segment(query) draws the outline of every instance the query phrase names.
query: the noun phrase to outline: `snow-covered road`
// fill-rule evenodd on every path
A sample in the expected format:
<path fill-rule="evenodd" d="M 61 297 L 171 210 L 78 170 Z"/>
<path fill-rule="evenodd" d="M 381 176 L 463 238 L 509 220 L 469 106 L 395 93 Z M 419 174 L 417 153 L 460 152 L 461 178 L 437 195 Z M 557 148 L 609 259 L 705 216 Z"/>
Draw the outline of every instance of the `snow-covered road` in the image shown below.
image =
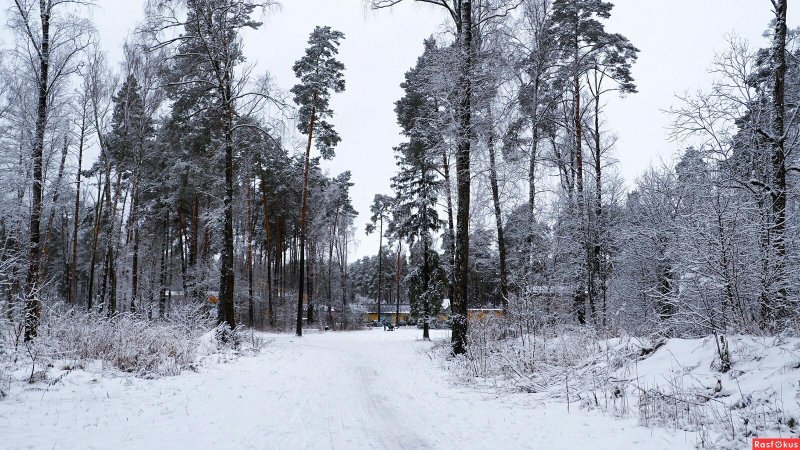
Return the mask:
<path fill-rule="evenodd" d="M 693 449 L 694 437 L 683 432 L 641 428 L 632 420 L 622 420 L 573 409 L 569 414 L 563 404 L 534 405 L 522 395 L 500 397 L 453 384 L 444 370 L 426 355 L 431 343 L 419 340 L 420 330 L 402 329 L 391 333 L 376 329 L 349 333 L 310 333 L 302 338 L 285 335 L 267 335 L 272 341 L 257 357 L 243 357 L 231 363 L 206 365 L 198 372 L 155 380 L 129 379 L 75 371 L 47 392 L 29 391 L 0 402 L 0 448 L 200 449 L 205 448 L 308 449 L 495 449 L 537 448 L 544 449 Z M 434 338 L 446 338 L 446 331 L 435 331 Z"/>

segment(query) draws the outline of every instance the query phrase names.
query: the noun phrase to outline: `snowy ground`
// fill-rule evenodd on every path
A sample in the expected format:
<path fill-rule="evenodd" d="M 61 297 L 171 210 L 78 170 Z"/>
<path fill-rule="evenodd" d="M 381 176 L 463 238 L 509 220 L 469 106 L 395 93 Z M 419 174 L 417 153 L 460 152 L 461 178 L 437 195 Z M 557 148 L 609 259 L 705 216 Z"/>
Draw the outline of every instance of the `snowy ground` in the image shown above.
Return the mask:
<path fill-rule="evenodd" d="M 271 341 L 260 354 L 223 363 L 207 362 L 198 371 L 155 380 L 132 378 L 90 367 L 70 372 L 52 387 L 45 384 L 24 391 L 18 390 L 0 402 L 0 447 L 5 449 L 28 448 L 67 449 L 90 448 L 150 448 L 371 449 L 511 449 L 519 448 L 670 449 L 693 448 L 697 438 L 689 432 L 640 427 L 633 419 L 617 419 L 573 408 L 569 414 L 562 403 L 535 404 L 523 394 L 501 396 L 451 384 L 449 375 L 426 353 L 432 343 L 419 340 L 420 330 L 404 328 L 391 333 L 376 329 L 357 332 L 311 333 L 302 338 L 285 335 L 263 335 Z M 434 331 L 434 338 L 446 338 L 448 331 Z"/>

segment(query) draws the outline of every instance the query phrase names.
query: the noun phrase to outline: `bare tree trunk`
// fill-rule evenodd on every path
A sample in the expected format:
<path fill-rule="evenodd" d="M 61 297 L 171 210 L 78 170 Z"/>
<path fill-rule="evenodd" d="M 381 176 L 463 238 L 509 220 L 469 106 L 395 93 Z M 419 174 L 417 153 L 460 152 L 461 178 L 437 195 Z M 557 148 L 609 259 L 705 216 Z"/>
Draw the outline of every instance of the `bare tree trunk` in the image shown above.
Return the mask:
<path fill-rule="evenodd" d="M 345 328 L 349 325 L 349 321 L 347 314 L 348 310 L 347 297 L 347 269 L 348 251 L 347 253 L 348 245 L 348 238 L 347 231 L 345 228 L 343 234 L 343 241 L 338 249 L 340 266 L 340 278 L 341 294 L 343 317 L 343 321 Z"/>
<path fill-rule="evenodd" d="M 302 336 L 303 308 L 305 281 L 305 251 L 307 212 L 308 204 L 308 192 L 310 164 L 310 155 L 313 138 L 313 132 L 316 121 L 316 110 L 312 108 L 308 131 L 308 138 L 305 156 L 301 211 L 300 218 L 299 269 L 298 298 L 298 302 L 296 324 L 296 332 L 297 336 Z M 316 102 L 316 93 L 312 102 Z"/>
<path fill-rule="evenodd" d="M 112 247 L 111 239 L 112 234 L 109 230 L 112 218 L 111 205 L 111 196 L 110 189 L 112 188 L 110 162 L 107 162 L 104 194 L 104 198 L 100 200 L 105 203 L 103 221 L 101 225 L 105 225 L 104 234 L 106 239 L 105 246 L 105 250 L 103 253 L 103 269 L 101 279 L 100 299 L 99 303 L 101 311 L 104 311 L 106 307 L 108 285 L 109 267 L 109 262 L 111 258 L 110 252 Z"/>
<path fill-rule="evenodd" d="M 17 253 L 18 249 L 16 244 L 16 240 L 12 237 L 13 231 L 8 229 L 4 221 L 0 221 L 0 240 L 3 244 L 0 247 L 0 264 L 7 265 L 12 257 L 10 253 Z M 13 303 L 15 290 L 14 286 L 16 278 L 16 264 L 11 263 L 11 273 L 4 276 L 3 290 L 6 302 L 6 318 L 9 323 L 13 323 L 14 318 Z"/>
<path fill-rule="evenodd" d="M 430 299 L 429 294 L 430 282 L 429 239 L 427 235 L 422 237 L 423 243 L 423 268 L 422 272 L 423 294 L 423 314 L 424 318 L 423 325 L 423 340 L 430 340 L 429 330 L 429 326 L 431 311 Z"/>
<path fill-rule="evenodd" d="M 333 255 L 333 251 L 339 218 L 339 214 L 340 208 L 337 207 L 335 211 L 335 215 L 330 238 L 328 256 L 328 283 L 327 290 L 328 312 L 328 320 L 329 324 L 333 324 L 332 306 L 333 302 L 332 287 L 332 277 Z"/>
<path fill-rule="evenodd" d="M 401 289 L 400 285 L 401 277 L 401 260 L 402 240 L 398 239 L 398 244 L 396 260 L 396 310 L 395 325 L 398 325 L 400 310 L 400 299 Z"/>
<path fill-rule="evenodd" d="M 247 250 L 246 259 L 248 283 L 248 323 L 249 327 L 253 328 L 255 324 L 255 309 L 253 291 L 253 252 L 254 218 L 253 208 L 254 198 L 253 200 L 254 192 L 253 183 L 255 183 L 254 178 L 252 181 L 248 179 L 247 183 L 248 187 L 247 192 L 247 209 L 246 213 L 247 227 Z"/>
<path fill-rule="evenodd" d="M 383 271 L 383 251 L 382 243 L 383 231 L 383 215 L 382 211 L 380 216 L 379 235 L 379 247 L 378 260 L 379 264 L 378 279 L 378 287 L 377 310 L 378 320 L 381 321 L 381 309 L 382 293 Z"/>
<path fill-rule="evenodd" d="M 103 177 L 98 177 L 98 196 L 95 209 L 95 218 L 93 232 L 92 244 L 90 260 L 90 264 L 89 283 L 87 295 L 87 310 L 92 311 L 94 300 L 94 285 L 97 254 L 97 249 L 99 238 L 99 233 L 102 220 L 104 203 L 101 198 L 104 196 L 104 189 L 108 189 L 108 184 L 103 182 Z"/>
<path fill-rule="evenodd" d="M 538 131 L 538 118 L 534 112 L 534 117 L 532 121 L 532 133 L 531 152 L 529 161 L 528 184 L 529 189 L 528 198 L 528 225 L 526 241 L 527 241 L 526 276 L 526 283 L 530 289 L 534 284 L 534 276 L 536 252 L 535 246 L 536 212 L 535 208 L 536 202 L 536 170 L 538 154 L 538 142 L 539 138 Z"/>
<path fill-rule="evenodd" d="M 53 225 L 55 217 L 56 206 L 60 197 L 61 189 L 61 184 L 63 179 L 65 164 L 68 152 L 68 140 L 65 135 L 56 180 L 53 186 L 52 204 L 45 229 L 43 244 L 43 261 L 40 278 L 47 279 L 47 275 L 50 263 L 49 259 L 50 253 L 50 243 Z"/>
<path fill-rule="evenodd" d="M 191 297 L 198 301 L 203 301 L 200 290 L 198 286 L 198 280 L 197 265 L 199 258 L 199 249 L 200 209 L 199 196 L 195 191 L 192 201 L 192 213 L 190 228 L 188 256 L 189 254 L 188 272 L 190 293 Z"/>
<path fill-rule="evenodd" d="M 234 107 L 232 97 L 232 74 L 227 70 L 225 74 L 223 99 L 225 104 L 226 114 L 223 133 L 225 141 L 225 185 L 224 208 L 223 245 L 221 261 L 220 292 L 218 306 L 218 316 L 217 321 L 218 325 L 225 324 L 231 330 L 235 330 L 236 324 L 234 301 L 234 286 L 235 280 L 234 276 L 233 219 L 233 198 L 234 194 L 233 185 L 233 125 Z"/>
<path fill-rule="evenodd" d="M 454 297 L 451 301 L 452 313 L 452 349 L 454 354 L 462 354 L 466 352 L 467 340 L 467 298 L 469 275 L 469 232 L 470 188 L 471 181 L 470 168 L 470 152 L 472 136 L 471 119 L 472 75 L 472 43 L 473 29 L 471 0 L 462 0 L 459 28 L 460 46 L 462 60 L 459 76 L 459 88 L 460 94 L 459 109 L 458 142 L 456 158 L 457 200 L 455 270 L 455 282 Z"/>
<path fill-rule="evenodd" d="M 308 250 L 309 258 L 307 258 L 308 273 L 307 280 L 308 305 L 307 306 L 307 323 L 310 324 L 314 322 L 314 309 L 313 305 L 314 291 L 314 278 L 315 280 L 314 262 L 316 254 L 316 250 L 315 241 L 311 241 Z"/>
<path fill-rule="evenodd" d="M 772 50 L 773 64 L 773 86 L 772 99 L 774 111 L 773 118 L 773 127 L 771 140 L 773 148 L 772 157 L 773 195 L 772 209 L 773 219 L 775 262 L 774 276 L 777 289 L 775 296 L 776 305 L 770 305 L 770 310 L 765 315 L 770 320 L 784 318 L 789 312 L 787 299 L 788 295 L 787 276 L 786 270 L 787 254 L 785 238 L 786 220 L 786 190 L 785 109 L 786 50 L 787 28 L 786 20 L 788 0 L 772 0 L 775 10 L 775 19 Z"/>
<path fill-rule="evenodd" d="M 287 315 L 289 308 L 287 300 L 287 253 L 288 247 L 285 242 L 286 238 L 286 222 L 285 217 L 282 220 L 282 226 L 281 231 L 282 239 L 280 240 L 282 247 L 280 254 L 281 263 L 280 268 L 280 296 L 284 314 L 283 313 L 282 329 L 285 330 L 288 324 Z"/>
<path fill-rule="evenodd" d="M 583 137 L 580 93 L 581 89 L 579 70 L 579 46 L 577 29 L 578 25 L 576 18 L 576 27 L 574 49 L 574 55 L 573 94 L 573 114 L 575 133 L 575 152 L 574 156 L 575 168 L 574 172 L 575 176 L 576 192 L 575 212 L 577 213 L 579 221 L 577 235 L 579 243 L 583 244 L 583 248 L 588 252 L 584 206 L 583 162 L 582 141 Z M 579 324 L 585 324 L 585 312 L 586 304 L 588 267 L 583 267 L 587 262 L 583 262 L 577 277 L 577 284 L 574 301 L 576 316 Z"/>
<path fill-rule="evenodd" d="M 121 194 L 121 173 L 117 173 L 117 177 L 114 186 L 114 193 L 113 200 L 107 190 L 107 198 L 108 227 L 106 247 L 106 270 L 104 274 L 103 290 L 105 299 L 106 286 L 108 286 L 108 308 L 107 313 L 109 317 L 117 314 L 116 285 L 117 278 L 116 273 L 116 254 L 115 250 L 116 238 L 116 208 L 119 203 L 119 198 Z"/>
<path fill-rule="evenodd" d="M 186 298 L 188 292 L 187 259 L 186 255 L 185 242 L 186 241 L 185 236 L 186 225 L 183 204 L 178 200 L 176 203 L 176 210 L 178 221 L 177 230 L 178 244 L 181 267 L 181 283 L 183 294 Z"/>
<path fill-rule="evenodd" d="M 160 263 L 159 286 L 160 291 L 159 300 L 159 318 L 164 318 L 166 314 L 167 290 L 170 288 L 167 284 L 167 263 L 168 265 L 167 258 L 169 242 L 169 210 L 166 209 L 163 228 L 162 243 L 160 255 Z"/>
<path fill-rule="evenodd" d="M 262 204 L 263 212 L 263 225 L 265 233 L 264 242 L 264 246 L 267 256 L 266 270 L 267 280 L 267 290 L 268 306 L 267 310 L 269 325 L 274 328 L 273 289 L 273 280 L 271 268 L 272 261 L 271 238 L 270 222 L 269 217 L 268 202 L 266 178 L 262 176 L 261 181 Z"/>
<path fill-rule="evenodd" d="M 602 156 L 599 115 L 600 111 L 600 97 L 601 81 L 597 77 L 597 68 L 595 68 L 594 117 L 594 140 L 595 184 L 594 227 L 590 234 L 592 241 L 592 250 L 589 263 L 589 296 L 593 322 L 597 326 L 597 320 L 595 300 L 600 292 L 605 298 L 605 286 L 598 286 L 598 277 L 604 285 L 604 264 L 602 260 L 602 237 L 605 225 L 603 217 L 602 192 L 603 188 L 602 171 Z M 602 325 L 606 322 L 605 300 L 603 301 L 602 314 Z"/>
<path fill-rule="evenodd" d="M 138 170 L 135 176 L 131 209 L 131 218 L 130 222 L 133 230 L 132 262 L 131 267 L 131 296 L 130 309 L 132 313 L 136 312 L 138 298 L 139 278 L 139 252 L 140 234 L 138 221 L 139 193 L 139 175 Z"/>
<path fill-rule="evenodd" d="M 450 171 L 450 162 L 448 156 L 447 148 L 442 146 L 442 159 L 443 173 L 448 221 L 448 227 L 447 231 L 448 241 L 447 253 L 449 258 L 448 262 L 452 269 L 449 274 L 448 292 L 448 296 L 451 300 L 454 296 L 454 276 L 455 236 L 453 206 Z"/>
<path fill-rule="evenodd" d="M 43 177 L 42 165 L 45 131 L 48 115 L 49 68 L 50 58 L 50 17 L 52 5 L 41 2 L 39 7 L 41 26 L 41 40 L 39 48 L 38 100 L 34 140 L 32 150 L 33 173 L 29 241 L 29 258 L 26 285 L 25 320 L 24 341 L 29 341 L 36 337 L 41 314 L 41 304 L 39 294 L 40 244 L 40 229 L 42 209 Z M 27 21 L 25 14 L 20 7 L 20 15 Z"/>
<path fill-rule="evenodd" d="M 501 205 L 499 195 L 499 191 L 494 140 L 494 135 L 493 131 L 489 131 L 488 142 L 488 148 L 490 164 L 490 180 L 497 232 L 499 258 L 500 284 L 500 290 L 502 306 L 503 311 L 507 311 L 509 291 L 508 284 L 506 247 L 504 237 L 502 213 Z M 489 114 L 490 119 L 490 127 L 493 127 L 491 111 Z"/>

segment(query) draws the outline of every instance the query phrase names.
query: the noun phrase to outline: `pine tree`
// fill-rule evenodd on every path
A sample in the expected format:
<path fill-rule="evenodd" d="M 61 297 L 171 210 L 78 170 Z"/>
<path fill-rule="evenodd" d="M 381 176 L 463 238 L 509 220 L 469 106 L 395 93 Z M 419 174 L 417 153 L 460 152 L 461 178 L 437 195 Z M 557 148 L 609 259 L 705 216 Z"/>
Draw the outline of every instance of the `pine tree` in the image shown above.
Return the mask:
<path fill-rule="evenodd" d="M 312 143 L 316 142 L 316 147 L 324 158 L 331 158 L 334 154 L 334 148 L 341 140 L 333 125 L 326 120 L 334 114 L 329 105 L 331 92 L 341 93 L 345 90 L 345 82 L 343 77 L 344 65 L 336 59 L 340 42 L 345 35 L 328 27 L 317 26 L 310 35 L 305 55 L 293 65 L 293 69 L 300 82 L 291 89 L 295 103 L 299 105 L 298 130 L 308 136 L 305 156 L 301 208 L 300 209 L 298 307 L 297 311 L 296 332 L 298 336 L 302 336 L 303 305 L 306 281 L 305 276 L 306 242 L 307 234 L 310 156 Z M 309 323 L 313 320 L 311 293 L 309 292 L 308 313 Z"/>
<path fill-rule="evenodd" d="M 441 224 L 436 207 L 437 197 L 440 181 L 436 175 L 436 163 L 429 151 L 421 142 L 412 138 L 410 142 L 402 144 L 396 148 L 399 172 L 392 180 L 392 186 L 396 193 L 396 201 L 393 216 L 395 220 L 390 224 L 389 232 L 401 239 L 407 240 L 412 247 L 415 242 L 421 247 L 421 267 L 416 267 L 420 272 L 419 296 L 424 302 L 421 309 L 424 323 L 423 338 L 429 339 L 429 324 L 432 304 L 428 303 L 433 297 L 427 292 L 434 287 L 431 283 L 433 243 L 432 233 L 440 228 Z"/>
<path fill-rule="evenodd" d="M 238 79 L 236 68 L 245 61 L 241 36 L 242 30 L 259 28 L 261 23 L 251 18 L 254 10 L 270 5 L 270 1 L 258 2 L 251 0 L 188 0 L 186 4 L 186 17 L 180 17 L 174 1 L 167 1 L 157 4 L 162 11 L 153 11 L 149 31 L 158 37 L 164 23 L 183 25 L 183 32 L 179 39 L 167 38 L 153 46 L 154 50 L 178 43 L 173 59 L 172 82 L 174 88 L 181 93 L 186 109 L 203 113 L 213 135 L 219 141 L 224 163 L 222 248 L 220 260 L 220 283 L 217 321 L 232 330 L 236 325 L 234 302 L 234 216 L 233 212 L 234 192 L 234 136 L 237 126 L 237 100 L 246 95 L 241 92 L 246 80 Z"/>
<path fill-rule="evenodd" d="M 384 221 L 388 219 L 394 200 L 389 196 L 380 194 L 376 194 L 370 209 L 372 214 L 370 218 L 370 223 L 365 227 L 365 231 L 368 235 L 374 232 L 378 226 L 379 242 L 378 263 L 379 261 L 378 274 L 377 315 L 380 319 L 381 308 L 383 280 L 383 247 Z"/>
<path fill-rule="evenodd" d="M 585 254 L 585 258 L 579 265 L 575 294 L 575 313 L 580 324 L 585 323 L 585 308 L 588 299 L 592 319 L 596 321 L 595 289 L 592 277 L 596 259 L 600 257 L 598 247 L 590 243 L 586 210 L 587 206 L 584 192 L 583 115 L 584 110 L 581 105 L 582 87 L 582 77 L 591 71 L 599 72 L 615 81 L 620 92 L 636 92 L 630 70 L 631 64 L 635 61 L 638 50 L 624 36 L 607 32 L 601 20 L 610 18 L 613 3 L 597 0 L 554 0 L 552 6 L 552 21 L 550 25 L 550 32 L 558 46 L 561 59 L 564 63 L 563 83 L 571 85 L 572 105 L 572 132 L 574 136 L 574 158 L 570 162 L 574 170 L 576 195 L 574 208 L 579 223 L 575 235 Z M 599 122 L 595 122 L 595 145 L 598 188 L 601 188 L 599 155 L 600 147 Z M 595 117 L 598 121 L 600 88 L 595 87 Z"/>
<path fill-rule="evenodd" d="M 114 105 L 112 120 L 111 131 L 108 137 L 109 157 L 113 159 L 117 170 L 125 178 L 130 179 L 131 191 L 131 202 L 129 224 L 133 234 L 133 252 L 131 266 L 132 275 L 131 288 L 131 308 L 135 311 L 138 297 L 139 245 L 140 234 L 139 225 L 139 211 L 141 198 L 141 188 L 140 184 L 145 156 L 145 146 L 154 133 L 154 126 L 145 109 L 145 103 L 137 78 L 131 73 L 113 99 Z M 111 305 L 109 309 L 109 314 L 113 314 L 117 310 L 116 305 Z"/>

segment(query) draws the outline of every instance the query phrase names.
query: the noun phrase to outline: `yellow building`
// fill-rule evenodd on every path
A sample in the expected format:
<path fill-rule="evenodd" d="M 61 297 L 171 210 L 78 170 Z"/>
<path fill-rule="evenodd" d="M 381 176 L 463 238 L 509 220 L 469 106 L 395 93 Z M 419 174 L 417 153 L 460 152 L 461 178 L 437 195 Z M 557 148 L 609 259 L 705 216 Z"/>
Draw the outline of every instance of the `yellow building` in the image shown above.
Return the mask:
<path fill-rule="evenodd" d="M 409 322 L 411 315 L 409 306 L 401 304 L 399 314 L 398 316 L 396 305 L 388 305 L 382 305 L 380 315 L 378 314 L 376 305 L 370 305 L 367 311 L 362 316 L 363 320 L 372 322 L 375 321 L 385 321 L 393 323 L 400 321 Z"/>
<path fill-rule="evenodd" d="M 480 320 L 484 320 L 490 317 L 498 318 L 502 317 L 506 314 L 502 309 L 498 308 L 470 308 L 467 315 L 468 321 Z"/>

